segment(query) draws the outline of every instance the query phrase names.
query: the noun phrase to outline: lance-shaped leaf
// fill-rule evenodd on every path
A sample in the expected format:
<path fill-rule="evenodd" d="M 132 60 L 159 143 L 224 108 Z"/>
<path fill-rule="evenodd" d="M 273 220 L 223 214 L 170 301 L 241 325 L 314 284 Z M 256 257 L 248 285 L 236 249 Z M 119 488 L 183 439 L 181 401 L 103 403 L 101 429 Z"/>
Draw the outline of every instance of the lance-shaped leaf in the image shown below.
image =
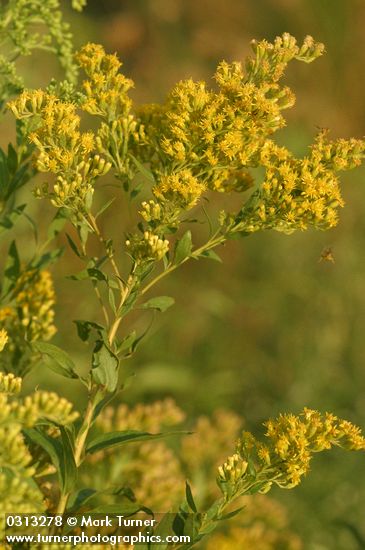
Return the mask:
<path fill-rule="evenodd" d="M 17 219 L 22 215 L 26 205 L 24 204 L 17 207 L 16 207 L 6 214 L 0 220 L 0 233 L 1 233 L 12 228 L 15 224 Z"/>
<path fill-rule="evenodd" d="M 105 387 L 109 392 L 113 392 L 116 388 L 118 381 L 118 366 L 119 362 L 118 359 L 106 344 L 102 340 L 98 340 L 96 343 L 93 354 L 92 363 L 92 377 L 95 382 Z"/>
<path fill-rule="evenodd" d="M 188 482 L 186 481 L 185 493 L 186 495 L 186 500 L 189 507 L 193 512 L 197 513 L 197 509 L 192 492 L 191 488 Z"/>
<path fill-rule="evenodd" d="M 199 258 L 205 258 L 209 259 L 222 263 L 222 259 L 220 257 L 214 250 L 210 249 L 211 250 L 206 250 L 202 252 L 199 256 Z"/>
<path fill-rule="evenodd" d="M 188 433 L 190 432 L 171 432 L 152 434 L 148 432 L 144 432 L 135 430 L 127 430 L 125 431 L 117 431 L 104 434 L 95 438 L 87 445 L 86 452 L 91 454 L 104 449 L 114 447 L 125 445 L 130 443 L 144 441 L 160 439 L 168 436 Z"/>
<path fill-rule="evenodd" d="M 8 255 L 5 266 L 2 288 L 2 295 L 5 296 L 15 285 L 18 278 L 20 274 L 20 261 L 18 252 L 17 247 L 15 241 L 12 241 L 9 248 Z"/>
<path fill-rule="evenodd" d="M 139 162 L 137 158 L 136 158 L 131 154 L 129 153 L 130 158 L 131 158 L 138 170 L 145 178 L 151 182 L 151 183 L 156 184 L 156 181 L 152 172 L 146 168 L 143 164 Z"/>
<path fill-rule="evenodd" d="M 81 320 L 74 320 L 73 322 L 76 324 L 78 336 L 84 343 L 88 340 L 92 331 L 94 331 L 101 338 L 105 330 L 103 326 L 97 323 L 91 321 Z"/>
<path fill-rule="evenodd" d="M 166 296 L 158 296 L 160 297 L 156 297 L 152 298 L 143 304 L 139 306 L 141 310 L 142 309 L 154 309 L 163 312 L 165 311 L 175 303 L 175 301 L 172 297 Z"/>
<path fill-rule="evenodd" d="M 176 242 L 174 259 L 174 263 L 177 264 L 181 263 L 184 259 L 190 256 L 192 249 L 192 237 L 191 232 L 189 229 L 182 237 L 181 239 Z"/>
<path fill-rule="evenodd" d="M 64 494 L 69 492 L 75 485 L 77 480 L 77 468 L 74 460 L 74 456 L 72 446 L 69 435 L 64 427 L 60 427 L 61 435 L 61 439 L 54 439 L 38 429 L 34 428 L 24 430 L 25 435 L 34 443 L 43 448 L 47 453 L 56 469 L 59 480 L 61 492 Z"/>
<path fill-rule="evenodd" d="M 73 378 L 75 379 L 79 377 L 75 370 L 75 365 L 70 356 L 63 350 L 55 345 L 43 342 L 33 342 L 32 347 L 35 351 L 39 352 L 49 358 L 47 362 L 49 368 L 58 374 L 68 378 Z"/>

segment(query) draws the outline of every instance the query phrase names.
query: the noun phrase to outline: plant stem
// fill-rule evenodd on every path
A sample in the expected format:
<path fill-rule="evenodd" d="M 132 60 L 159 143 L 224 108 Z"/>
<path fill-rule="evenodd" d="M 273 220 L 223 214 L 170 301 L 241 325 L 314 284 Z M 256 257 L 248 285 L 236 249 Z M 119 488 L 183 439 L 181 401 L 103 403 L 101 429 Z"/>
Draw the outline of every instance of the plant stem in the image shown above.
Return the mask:
<path fill-rule="evenodd" d="M 76 466 L 79 467 L 83 459 L 83 454 L 86 440 L 92 423 L 95 406 L 94 399 L 94 395 L 90 395 L 90 396 L 85 413 L 84 419 L 77 436 L 75 443 L 74 458 Z M 66 493 L 61 495 L 57 508 L 57 514 L 61 515 L 65 512 L 67 505 L 68 500 L 70 493 Z"/>
<path fill-rule="evenodd" d="M 106 308 L 101 295 L 96 281 L 92 281 L 93 287 L 101 307 L 104 317 L 105 321 L 107 326 L 109 326 L 109 316 Z"/>
<path fill-rule="evenodd" d="M 134 278 L 133 270 L 132 273 L 129 277 L 128 281 L 121 293 L 120 302 L 117 309 L 117 314 L 113 323 L 110 328 L 108 338 L 110 346 L 113 342 L 120 324 L 122 320 L 122 316 L 120 315 L 120 311 L 125 301 L 129 295 L 132 288 L 133 288 Z"/>
<path fill-rule="evenodd" d="M 84 420 L 76 438 L 75 445 L 74 459 L 77 467 L 80 466 L 83 457 L 82 457 L 87 436 L 90 429 L 92 423 L 95 406 L 94 399 L 90 398 L 86 408 Z"/>
<path fill-rule="evenodd" d="M 223 243 L 226 239 L 224 235 L 216 236 L 216 233 L 209 241 L 200 247 L 193 251 L 191 255 L 183 259 L 180 263 L 171 265 L 146 285 L 141 291 L 141 295 L 145 294 L 149 289 L 166 276 L 171 273 L 176 269 L 192 258 L 197 259 L 202 253 L 211 249 Z"/>
<path fill-rule="evenodd" d="M 56 512 L 57 515 L 62 515 L 65 511 L 70 493 L 64 493 L 66 494 L 62 494 L 59 501 Z"/>
<path fill-rule="evenodd" d="M 91 226 L 99 240 L 106 250 L 110 263 L 117 278 L 119 286 L 122 291 L 123 285 L 121 276 L 117 265 L 115 261 L 113 253 L 109 251 L 105 240 L 97 224 L 95 217 L 89 212 L 89 219 Z"/>

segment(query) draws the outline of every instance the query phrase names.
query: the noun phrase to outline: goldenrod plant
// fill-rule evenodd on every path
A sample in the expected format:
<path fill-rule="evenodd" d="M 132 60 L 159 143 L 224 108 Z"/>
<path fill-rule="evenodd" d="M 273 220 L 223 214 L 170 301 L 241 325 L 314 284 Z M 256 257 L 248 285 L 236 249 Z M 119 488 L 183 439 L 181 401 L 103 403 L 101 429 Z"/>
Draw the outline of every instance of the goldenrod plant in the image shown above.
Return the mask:
<path fill-rule="evenodd" d="M 233 414 L 221 411 L 214 420 L 200 419 L 191 435 L 177 430 L 185 414 L 170 400 L 149 404 L 140 404 L 131 410 L 121 403 L 116 408 L 110 403 L 123 397 L 128 375 L 126 359 L 135 353 L 145 334 L 128 330 L 129 314 L 145 316 L 152 311 L 163 312 L 175 303 L 172 297 L 153 294 L 161 280 L 189 261 L 221 260 L 216 250 L 233 238 L 246 237 L 257 231 L 274 230 L 288 234 L 310 228 L 325 230 L 335 226 L 343 203 L 338 172 L 360 166 L 365 154 L 365 142 L 360 139 L 330 139 L 328 131 L 320 131 L 305 157 L 298 158 L 274 141 L 274 134 L 286 125 L 282 111 L 294 105 L 294 93 L 280 82 L 290 61 L 313 62 L 325 49 L 308 36 L 300 46 L 288 32 L 273 41 L 252 41 L 252 54 L 245 62 L 219 63 L 212 86 L 188 79 L 175 85 L 163 103 L 134 106 L 129 92 L 135 84 L 120 72 L 121 64 L 116 55 L 106 53 L 101 45 L 87 44 L 73 58 L 69 30 L 62 21 L 57 0 L 37 1 L 11 0 L 2 4 L 0 38 L 9 42 L 13 52 L 1 58 L 2 75 L 1 100 L 17 121 L 17 142 L 0 155 L 1 230 L 7 235 L 26 212 L 26 205 L 17 203 L 18 190 L 40 173 L 32 194 L 57 209 L 46 239 L 29 262 L 23 259 L 15 240 L 11 242 L 2 277 L 0 319 L 1 374 L 0 379 L 1 419 L 1 512 L 44 512 L 56 514 L 117 511 L 121 514 L 172 512 L 155 527 L 156 535 L 194 533 L 192 542 L 174 545 L 185 550 L 199 543 L 225 519 L 244 518 L 227 533 L 208 543 L 208 547 L 237 548 L 237 540 L 242 540 L 242 549 L 254 544 L 273 549 L 270 540 L 293 550 L 301 546 L 294 534 L 277 534 L 270 526 L 258 535 L 255 525 L 255 502 L 272 502 L 266 495 L 274 486 L 290 489 L 298 485 L 308 471 L 313 454 L 336 446 L 349 450 L 365 450 L 365 441 L 358 427 L 331 414 L 306 409 L 298 416 L 286 413 L 266 423 L 265 443 L 246 431 L 239 437 L 242 421 Z M 56 300 L 50 265 L 62 255 L 53 243 L 65 226 L 73 229 L 66 237 L 69 247 L 84 267 L 70 277 L 92 287 L 101 317 L 73 321 L 89 362 L 88 372 L 81 372 L 68 352 L 49 342 L 56 331 L 54 305 Z M 23 378 L 41 359 L 59 376 L 77 380 L 88 396 L 85 411 L 53 393 L 36 388 L 27 396 L 19 395 Z M 27 89 L 16 72 L 16 57 L 30 54 L 35 47 L 55 52 L 65 70 L 65 79 L 42 89 Z M 115 245 L 115 237 L 104 233 L 103 216 L 113 201 L 129 202 L 138 221 L 124 233 L 123 246 Z M 114 177 L 115 191 L 112 200 L 96 207 L 96 197 Z M 228 194 L 236 208 L 231 212 L 223 208 Z M 196 222 L 207 225 L 208 236 L 204 240 Z M 30 29 L 45 23 L 45 32 L 35 35 Z M 181 441 L 179 449 L 168 446 L 167 438 Z M 223 200 L 219 215 L 209 205 Z M 123 231 L 123 220 L 118 219 L 119 236 Z M 86 2 L 72 2 L 80 10 Z M 278 531 L 287 523 L 279 519 Z"/>

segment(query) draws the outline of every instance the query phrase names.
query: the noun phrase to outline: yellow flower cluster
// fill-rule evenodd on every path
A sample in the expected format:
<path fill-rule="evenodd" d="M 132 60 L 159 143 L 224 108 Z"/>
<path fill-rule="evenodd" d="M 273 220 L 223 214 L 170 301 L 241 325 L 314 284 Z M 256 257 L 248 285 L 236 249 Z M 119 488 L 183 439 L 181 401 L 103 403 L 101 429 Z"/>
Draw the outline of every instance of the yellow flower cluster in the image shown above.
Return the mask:
<path fill-rule="evenodd" d="M 234 413 L 226 410 L 217 410 L 212 418 L 201 416 L 192 428 L 192 434 L 181 437 L 181 450 L 178 455 L 168 446 L 169 440 L 158 442 L 148 442 L 126 448 L 120 453 L 116 450 L 102 451 L 88 457 L 82 476 L 85 483 L 90 483 L 92 478 L 95 487 L 118 484 L 125 479 L 133 490 L 138 501 L 158 511 L 163 506 L 174 509 L 183 497 L 181 489 L 186 478 L 191 482 L 195 492 L 199 494 L 198 506 L 203 507 L 212 503 L 219 496 L 214 477 L 218 462 L 228 453 L 233 438 L 238 438 L 242 425 L 242 419 Z M 122 403 L 117 408 L 107 407 L 96 421 L 96 428 L 104 432 L 119 430 L 136 430 L 158 433 L 169 427 L 179 424 L 184 420 L 184 414 L 170 398 L 145 405 L 139 404 L 132 408 Z M 239 503 L 245 505 L 245 514 L 232 520 L 242 536 L 242 541 L 255 541 L 259 532 L 264 542 L 288 543 L 288 550 L 300 550 L 300 544 L 297 537 L 288 531 L 285 510 L 277 503 L 266 496 L 256 495 Z M 222 540 L 213 536 L 211 547 L 221 547 L 214 542 Z M 232 549 L 232 533 L 225 541 Z M 160 489 L 156 493 L 156 485 Z"/>
<path fill-rule="evenodd" d="M 20 423 L 28 427 L 32 426 L 40 419 L 46 419 L 61 425 L 66 425 L 71 423 L 79 417 L 78 413 L 74 411 L 71 403 L 64 398 L 58 396 L 56 393 L 44 391 L 37 391 L 32 394 L 27 396 L 20 400 L 14 401 L 9 401 L 9 397 L 20 392 L 22 387 L 22 378 L 16 377 L 13 373 L 5 374 L 0 372 L 0 397 L 2 401 L 1 414 L 2 421 L 6 421 Z"/>
<path fill-rule="evenodd" d="M 330 143 L 324 131 L 319 135 L 307 158 L 297 159 L 287 150 L 274 144 L 270 136 L 286 124 L 281 111 L 292 106 L 295 100 L 292 91 L 279 82 L 289 61 L 295 59 L 310 63 L 324 52 L 324 47 L 307 36 L 302 45 L 298 45 L 293 37 L 286 33 L 271 44 L 266 41 L 252 43 L 254 55 L 248 58 L 244 64 L 221 62 L 214 76 L 219 89 L 211 90 L 204 82 L 184 81 L 177 83 L 162 106 L 149 105 L 139 110 L 138 115 L 146 138 L 137 144 L 134 154 L 149 163 L 152 172 L 158 183 L 152 189 L 155 199 L 143 202 L 140 213 L 147 224 L 147 229 L 158 233 L 161 239 L 165 231 L 178 228 L 180 211 L 194 207 L 206 189 L 224 192 L 243 192 L 253 186 L 253 180 L 249 170 L 261 166 L 266 170 L 265 180 L 245 203 L 238 216 L 221 215 L 222 230 L 229 236 L 239 232 L 249 233 L 262 229 L 274 229 L 288 233 L 311 226 L 323 229 L 334 226 L 337 222 L 337 210 L 343 203 L 335 171 L 352 168 L 362 161 L 365 145 L 361 140 L 340 140 Z"/>
<path fill-rule="evenodd" d="M 14 510 L 20 513 L 40 512 L 45 510 L 45 505 L 42 494 L 33 479 L 36 469 L 34 459 L 24 441 L 22 433 L 23 427 L 34 427 L 38 421 L 46 419 L 62 425 L 69 424 L 77 418 L 78 414 L 72 411 L 72 404 L 52 393 L 39 391 L 22 399 L 12 400 L 12 395 L 19 392 L 21 388 L 22 380 L 13 375 L 0 373 L 0 510 L 0 529 L 4 528 L 4 514 Z"/>
<path fill-rule="evenodd" d="M 28 270 L 21 274 L 11 295 L 9 304 L 0 308 L 0 322 L 5 328 L 8 342 L 3 352 L 4 356 L 4 363 L 21 373 L 29 368 L 32 359 L 29 355 L 29 343 L 38 340 L 50 340 L 55 333 L 54 316 L 55 293 L 50 272 L 46 270 Z"/>
<path fill-rule="evenodd" d="M 324 53 L 324 45 L 320 43 L 316 43 L 311 36 L 306 36 L 301 47 L 298 46 L 295 38 L 288 33 L 284 33 L 282 36 L 276 37 L 273 43 L 269 43 L 265 40 L 259 41 L 253 40 L 251 43 L 255 56 L 246 60 L 246 69 L 249 79 L 257 83 L 263 82 L 276 83 L 283 75 L 287 65 L 290 60 L 295 59 L 309 63 L 320 56 Z"/>
<path fill-rule="evenodd" d="M 183 169 L 178 172 L 171 174 L 161 174 L 157 184 L 153 186 L 152 191 L 154 199 L 142 202 L 142 207 L 139 213 L 148 224 L 149 229 L 154 233 L 158 234 L 159 238 L 167 244 L 163 237 L 165 232 L 178 227 L 179 223 L 179 215 L 195 206 L 206 189 L 205 183 L 200 182 L 197 178 L 193 176 L 191 170 L 187 169 Z"/>
<path fill-rule="evenodd" d="M 199 180 L 208 187 L 220 191 L 241 190 L 241 184 L 234 185 L 235 176 L 240 181 L 243 168 L 257 165 L 258 156 L 268 136 L 286 124 L 280 111 L 294 105 L 294 94 L 286 87 L 281 87 L 278 82 L 288 62 L 295 58 L 309 63 L 323 53 L 323 46 L 314 42 L 312 38 L 307 37 L 301 47 L 297 45 L 295 39 L 286 33 L 272 44 L 265 41 L 252 43 L 255 56 L 248 59 L 245 66 L 237 62 L 230 64 L 223 62 L 219 65 L 215 77 L 218 87 L 218 91 L 209 90 L 204 82 L 196 82 L 189 80 L 178 83 L 173 89 L 164 106 L 142 109 L 139 114 L 145 130 L 149 145 L 147 157 L 156 173 L 164 173 L 167 165 L 175 168 L 170 173 L 178 172 L 180 166 L 189 166 L 193 176 L 199 176 Z M 226 186 L 227 180 L 231 180 L 230 185 Z"/>
<path fill-rule="evenodd" d="M 139 213 L 145 221 L 150 222 L 154 222 L 158 223 L 162 218 L 163 214 L 161 206 L 159 203 L 153 200 L 143 201 L 141 205 L 142 207 Z"/>
<path fill-rule="evenodd" d="M 52 278 L 50 272 L 46 270 L 27 272 L 20 278 L 17 284 L 16 295 L 16 306 L 21 324 L 26 329 L 28 341 L 39 340 L 49 340 L 55 334 L 56 330 L 54 323 L 54 313 L 55 295 Z"/>
<path fill-rule="evenodd" d="M 33 480 L 27 477 L 16 477 L 10 474 L 8 470 L 3 470 L 0 474 L 0 529 L 3 531 L 5 527 L 5 514 L 12 510 L 16 510 L 18 514 L 40 513 L 45 510 L 42 494 L 36 486 Z M 22 441 L 21 434 L 16 443 L 20 445 Z M 1 445 L 6 444 L 0 433 Z M 21 448 L 16 445 L 17 450 Z M 12 451 L 8 447 L 7 451 Z"/>
<path fill-rule="evenodd" d="M 76 411 L 73 411 L 73 406 L 67 399 L 60 397 L 55 392 L 37 391 L 32 394 L 25 397 L 22 405 L 17 408 L 18 416 L 27 426 L 29 423 L 34 424 L 39 418 L 43 418 L 61 425 L 68 425 L 75 421 L 79 415 Z M 31 421 L 28 419 L 34 419 Z"/>
<path fill-rule="evenodd" d="M 118 178 L 123 179 L 132 179 L 136 173 L 135 166 L 129 161 L 128 150 L 132 144 L 136 144 L 144 141 L 144 128 L 139 124 L 131 113 L 132 101 L 127 94 L 134 85 L 133 81 L 119 72 L 122 64 L 115 54 L 106 54 L 101 45 L 90 43 L 83 47 L 76 57 L 79 65 L 85 72 L 88 78 L 82 85 L 85 96 L 80 105 L 81 109 L 93 115 L 99 116 L 102 120 L 96 136 L 96 142 L 99 152 L 103 154 L 114 167 Z"/>
<path fill-rule="evenodd" d="M 272 229 L 289 233 L 297 229 L 305 230 L 310 226 L 320 229 L 327 229 L 337 224 L 338 218 L 338 208 L 342 207 L 344 203 L 342 198 L 336 171 L 350 169 L 360 164 L 365 152 L 365 141 L 352 139 L 346 140 L 328 141 L 326 132 L 321 132 L 311 148 L 310 154 L 302 159 L 296 159 L 285 147 L 279 147 L 270 140 L 266 141 L 260 152 L 260 164 L 265 167 L 266 173 L 264 181 L 246 203 L 240 213 L 233 222 L 233 231 L 253 232 L 262 229 Z"/>
<path fill-rule="evenodd" d="M 85 72 L 88 77 L 83 83 L 83 89 L 86 95 L 85 100 L 81 102 L 81 107 L 86 111 L 94 115 L 99 115 L 106 118 L 110 122 L 121 116 L 128 114 L 131 108 L 131 101 L 127 94 L 129 90 L 134 86 L 133 81 L 127 78 L 119 72 L 122 64 L 116 55 L 106 54 L 102 46 L 97 44 L 89 43 L 83 47 L 76 57 L 78 64 Z"/>
<path fill-rule="evenodd" d="M 13 292 L 14 300 L 14 306 L 7 306 L 0 309 L 0 319 L 6 326 L 9 338 L 9 347 L 11 347 L 19 335 L 26 336 L 28 341 L 40 340 L 48 340 L 55 334 L 56 330 L 54 323 L 54 314 L 55 294 L 52 280 L 50 272 L 46 270 L 36 271 L 25 271 L 19 279 Z"/>
<path fill-rule="evenodd" d="M 167 239 L 161 238 L 159 236 L 148 231 L 144 231 L 142 238 L 138 235 L 134 235 L 125 242 L 128 250 L 131 254 L 136 262 L 144 261 L 159 261 L 165 256 L 169 249 L 169 242 Z"/>
<path fill-rule="evenodd" d="M 184 169 L 176 173 L 169 175 L 161 175 L 158 184 L 153 187 L 152 191 L 156 199 L 163 203 L 170 202 L 174 204 L 174 206 L 182 210 L 188 210 L 195 206 L 199 199 L 206 189 L 205 185 L 192 175 L 191 169 Z"/>
<path fill-rule="evenodd" d="M 154 510 L 174 510 L 184 498 L 184 487 L 185 477 L 179 460 L 174 451 L 167 446 L 165 442 L 146 442 L 139 446 L 138 451 L 136 450 L 131 461 L 124 466 L 123 474 L 133 490 L 138 502 L 142 502 Z"/>
<path fill-rule="evenodd" d="M 305 158 L 297 159 L 287 150 L 274 144 L 271 135 L 286 124 L 281 111 L 293 106 L 295 99 L 291 90 L 279 82 L 287 65 L 293 59 L 310 63 L 323 53 L 324 47 L 308 36 L 300 46 L 291 35 L 285 33 L 270 43 L 264 40 L 252 43 L 253 55 L 244 62 L 220 63 L 215 74 L 217 89 L 210 89 L 205 82 L 181 81 L 174 87 L 162 105 L 146 105 L 133 114 L 131 101 L 128 94 L 134 83 L 120 72 L 121 64 L 116 55 L 107 54 L 101 45 L 87 44 L 77 55 L 77 62 L 88 78 L 82 84 L 83 93 L 70 90 L 59 99 L 60 91 L 26 91 L 8 105 L 18 118 L 30 118 L 34 129 L 30 137 L 39 152 L 37 160 L 38 170 L 55 173 L 57 178 L 50 193 L 47 184 L 37 191 L 38 196 L 49 196 L 55 207 L 68 207 L 76 216 L 76 225 L 82 223 L 92 204 L 95 180 L 114 166 L 116 176 L 128 191 L 136 173 L 140 172 L 156 183 L 152 187 L 153 198 L 142 202 L 140 213 L 143 219 L 142 234 L 130 237 L 126 245 L 134 259 L 141 263 L 161 260 L 166 254 L 170 245 L 165 236 L 178 229 L 182 213 L 194 207 L 207 189 L 225 192 L 243 192 L 253 186 L 250 168 L 265 167 L 265 179 L 245 202 L 238 215 L 221 214 L 222 233 L 228 237 L 236 233 L 250 233 L 262 229 L 273 229 L 287 233 L 312 226 L 322 229 L 334 226 L 337 222 L 338 210 L 343 204 L 336 172 L 357 166 L 364 156 L 365 144 L 359 140 L 328 141 L 325 131 L 321 133 Z M 101 119 L 99 128 L 94 132 L 81 132 L 77 107 Z"/>
<path fill-rule="evenodd" d="M 185 414 L 175 403 L 170 397 L 166 399 L 148 404 L 138 404 L 131 409 L 126 404 L 120 404 L 117 408 L 111 407 L 107 407 L 97 419 L 97 425 L 99 425 L 107 432 L 115 430 L 132 430 L 130 429 L 145 431 L 152 433 L 158 433 L 162 426 L 173 426 L 182 422 L 185 418 Z"/>
<path fill-rule="evenodd" d="M 365 439 L 362 435 L 360 429 L 349 422 L 338 418 L 330 413 L 322 414 L 313 410 L 305 409 L 300 416 L 289 414 L 282 414 L 275 420 L 268 421 L 265 425 L 267 429 L 266 435 L 268 443 L 260 443 L 250 432 L 244 432 L 237 444 L 236 453 L 230 457 L 219 469 L 218 481 L 225 494 L 243 494 L 255 487 L 259 492 L 267 492 L 274 483 L 284 488 L 292 488 L 299 484 L 303 475 L 309 471 L 310 462 L 313 454 L 337 446 L 349 450 L 365 450 Z"/>
<path fill-rule="evenodd" d="M 29 118 L 34 117 L 38 123 L 36 128 L 30 135 L 31 142 L 35 144 L 39 152 L 36 164 L 39 171 L 55 173 L 59 177 L 50 193 L 47 184 L 37 191 L 37 196 L 49 196 L 55 206 L 68 208 L 77 213 L 82 213 L 90 209 L 95 179 L 107 173 L 112 165 L 95 154 L 95 137 L 93 132 L 80 132 L 80 118 L 76 111 L 76 104 L 69 102 L 63 101 L 53 95 L 41 90 L 23 92 L 16 100 L 9 103 L 9 107 L 17 118 Z"/>
<path fill-rule="evenodd" d="M 22 386 L 22 380 L 20 377 L 16 377 L 13 373 L 5 374 L 0 371 L 0 394 L 2 393 L 9 394 L 13 394 L 20 393 Z"/>

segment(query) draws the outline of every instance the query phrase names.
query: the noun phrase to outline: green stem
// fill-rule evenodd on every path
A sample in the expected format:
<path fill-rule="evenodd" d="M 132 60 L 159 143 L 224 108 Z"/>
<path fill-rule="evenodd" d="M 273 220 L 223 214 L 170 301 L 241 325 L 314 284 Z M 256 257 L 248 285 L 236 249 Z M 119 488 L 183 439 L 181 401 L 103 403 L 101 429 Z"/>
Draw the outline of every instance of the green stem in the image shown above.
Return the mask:
<path fill-rule="evenodd" d="M 117 309 L 117 313 L 114 322 L 110 328 L 108 338 L 110 345 L 113 343 L 115 337 L 120 324 L 122 320 L 122 316 L 120 314 L 121 309 L 123 305 L 128 297 L 132 289 L 135 280 L 134 273 L 135 267 L 129 277 L 128 281 L 121 293 L 120 302 Z"/>
<path fill-rule="evenodd" d="M 94 396 L 89 399 L 85 413 L 84 420 L 77 435 L 75 443 L 74 459 L 77 467 L 79 467 L 83 459 L 83 454 L 86 440 L 92 423 L 95 406 L 94 400 Z"/>
<path fill-rule="evenodd" d="M 57 507 L 56 514 L 58 515 L 62 515 L 65 511 L 70 493 L 64 493 L 66 494 L 61 494 L 61 496 Z"/>
<path fill-rule="evenodd" d="M 224 243 L 226 239 L 224 235 L 217 236 L 215 235 L 204 245 L 198 248 L 185 258 L 179 263 L 168 266 L 168 267 L 145 286 L 141 291 L 141 296 L 147 292 L 158 282 L 166 276 L 171 273 L 176 269 L 192 258 L 197 259 L 202 253 L 211 249 L 219 245 Z"/>
<path fill-rule="evenodd" d="M 90 428 L 92 424 L 93 416 L 95 408 L 95 404 L 94 399 L 95 395 L 94 394 L 90 396 L 85 413 L 84 419 L 77 436 L 75 441 L 74 458 L 76 466 L 79 467 L 83 460 L 83 456 L 84 452 L 85 444 Z M 56 513 L 61 515 L 65 512 L 70 494 L 71 493 L 61 494 L 60 500 L 59 500 Z"/>
<path fill-rule="evenodd" d="M 106 326 L 109 326 L 110 320 L 109 322 L 109 317 L 108 312 L 106 308 L 101 295 L 96 281 L 92 281 L 93 287 L 101 307 L 104 317 L 106 324 Z"/>
<path fill-rule="evenodd" d="M 91 226 L 100 242 L 103 246 L 107 252 L 108 258 L 115 274 L 121 291 L 123 291 L 123 285 L 121 276 L 117 265 L 115 261 L 113 253 L 108 249 L 106 242 L 97 224 L 95 217 L 89 212 L 89 221 Z"/>

